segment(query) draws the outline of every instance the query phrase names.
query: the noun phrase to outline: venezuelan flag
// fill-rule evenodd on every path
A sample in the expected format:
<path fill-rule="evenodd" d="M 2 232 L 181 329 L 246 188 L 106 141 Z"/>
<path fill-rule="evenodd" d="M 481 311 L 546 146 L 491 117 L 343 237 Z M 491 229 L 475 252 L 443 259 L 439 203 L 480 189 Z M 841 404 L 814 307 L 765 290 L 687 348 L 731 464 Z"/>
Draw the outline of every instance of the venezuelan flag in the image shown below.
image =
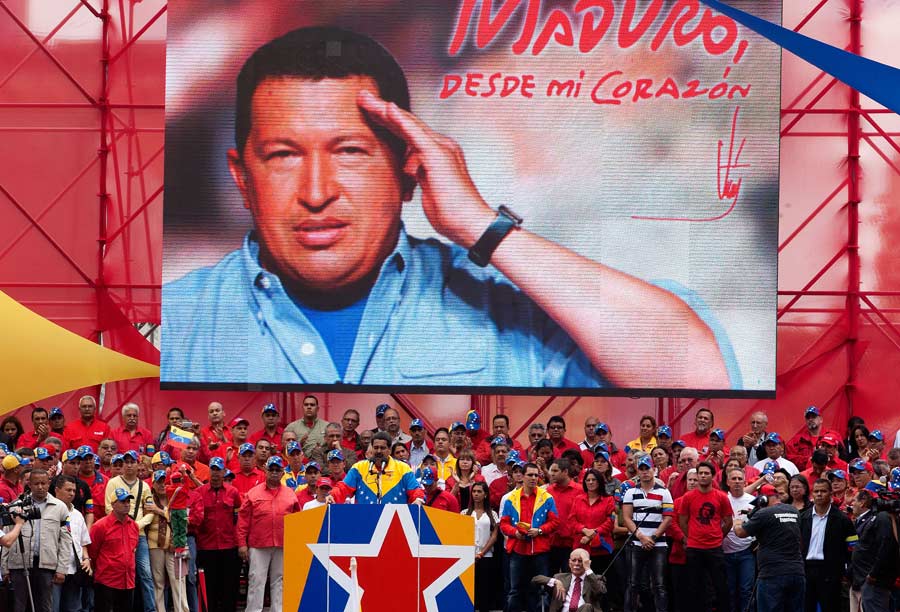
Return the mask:
<path fill-rule="evenodd" d="M 194 434 L 191 431 L 182 429 L 174 425 L 171 426 L 167 436 L 168 443 L 174 447 L 182 450 L 186 448 L 190 442 L 194 438 Z"/>

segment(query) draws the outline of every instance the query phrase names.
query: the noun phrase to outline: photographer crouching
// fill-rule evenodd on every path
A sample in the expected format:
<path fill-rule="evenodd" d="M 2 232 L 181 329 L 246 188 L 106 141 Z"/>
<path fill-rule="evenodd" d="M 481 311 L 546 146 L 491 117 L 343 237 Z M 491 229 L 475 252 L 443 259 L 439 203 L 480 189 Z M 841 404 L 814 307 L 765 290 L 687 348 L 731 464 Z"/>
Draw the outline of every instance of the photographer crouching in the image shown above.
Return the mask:
<path fill-rule="evenodd" d="M 774 487 L 766 484 L 761 490 L 761 494 L 754 502 L 755 507 L 748 516 L 746 521 L 735 521 L 734 532 L 740 538 L 755 536 L 759 545 L 757 555 L 758 573 L 756 593 L 757 612 L 798 611 L 803 609 L 805 586 L 805 571 L 801 545 L 801 536 L 798 511 L 792 506 L 781 502 Z"/>
<path fill-rule="evenodd" d="M 891 591 L 898 574 L 898 538 L 897 515 L 900 511 L 900 499 L 897 492 L 882 492 L 878 500 L 869 489 L 860 489 L 852 501 L 852 505 L 858 537 L 858 541 L 851 558 L 851 610 L 858 610 L 860 605 L 865 612 L 887 612 L 891 609 Z"/>
<path fill-rule="evenodd" d="M 28 491 L 16 504 L 9 504 L 5 509 L 13 519 L 14 525 L 1 543 L 6 547 L 2 549 L 2 568 L 4 576 L 9 576 L 13 588 L 15 612 L 24 612 L 29 609 L 29 602 L 33 601 L 34 612 L 52 612 L 52 585 L 63 583 L 73 554 L 72 541 L 67 524 L 69 513 L 65 504 L 49 494 L 49 476 L 46 470 L 34 469 L 30 477 L 30 504 Z M 18 533 L 15 538 L 11 537 L 18 528 Z"/>

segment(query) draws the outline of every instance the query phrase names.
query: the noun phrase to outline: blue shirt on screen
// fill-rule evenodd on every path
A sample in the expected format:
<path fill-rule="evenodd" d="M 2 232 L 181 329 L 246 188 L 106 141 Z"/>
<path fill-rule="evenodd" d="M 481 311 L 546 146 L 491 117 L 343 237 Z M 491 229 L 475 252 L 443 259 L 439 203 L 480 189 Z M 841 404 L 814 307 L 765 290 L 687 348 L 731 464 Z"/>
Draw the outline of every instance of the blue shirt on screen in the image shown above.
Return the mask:
<path fill-rule="evenodd" d="M 350 359 L 359 327 L 367 301 L 367 297 L 362 299 L 351 305 L 341 309 L 331 310 L 320 310 L 309 307 L 291 295 L 296 306 L 300 309 L 320 335 L 334 362 L 340 377 L 344 376 Z"/>
<path fill-rule="evenodd" d="M 287 294 L 277 276 L 259 266 L 259 246 L 250 232 L 241 248 L 228 254 L 215 266 L 196 270 L 163 286 L 161 381 L 169 383 L 331 384 L 337 382 L 364 385 L 598 388 L 608 384 L 567 333 L 494 267 L 480 268 L 470 262 L 464 249 L 432 239 L 424 240 L 411 237 L 402 228 L 395 249 L 385 260 L 365 304 L 345 372 L 340 372 L 320 331 Z M 733 388 L 740 388 L 740 376 L 727 338 L 700 301 L 687 301 L 713 329 L 726 360 Z"/>

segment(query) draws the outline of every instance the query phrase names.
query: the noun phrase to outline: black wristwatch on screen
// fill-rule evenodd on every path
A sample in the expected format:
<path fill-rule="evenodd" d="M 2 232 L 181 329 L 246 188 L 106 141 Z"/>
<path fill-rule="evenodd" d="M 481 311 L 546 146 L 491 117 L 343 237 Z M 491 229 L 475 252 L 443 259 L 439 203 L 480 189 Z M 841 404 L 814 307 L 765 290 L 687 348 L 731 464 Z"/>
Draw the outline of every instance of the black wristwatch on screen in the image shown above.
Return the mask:
<path fill-rule="evenodd" d="M 524 220 L 504 205 L 498 208 L 498 214 L 496 218 L 468 252 L 468 257 L 472 262 L 481 267 L 487 267 L 494 252 L 499 245 L 513 229 L 521 226 Z"/>

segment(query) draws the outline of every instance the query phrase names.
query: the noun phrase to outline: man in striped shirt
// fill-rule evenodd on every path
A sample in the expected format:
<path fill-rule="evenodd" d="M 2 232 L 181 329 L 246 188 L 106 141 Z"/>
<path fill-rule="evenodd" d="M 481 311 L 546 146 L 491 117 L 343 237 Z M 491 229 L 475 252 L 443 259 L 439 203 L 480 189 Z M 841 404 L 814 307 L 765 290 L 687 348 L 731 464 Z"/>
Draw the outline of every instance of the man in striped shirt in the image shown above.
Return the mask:
<path fill-rule="evenodd" d="M 630 553 L 631 561 L 625 600 L 625 612 L 630 612 L 638 609 L 640 585 L 645 572 L 649 572 L 651 588 L 657 612 L 668 612 L 668 598 L 664 579 L 668 548 L 666 542 L 660 539 L 673 519 L 673 503 L 671 495 L 667 489 L 656 482 L 652 460 L 649 455 L 644 455 L 637 462 L 638 479 L 639 485 L 626 491 L 622 504 L 623 515 L 625 526 L 634 536 Z"/>

